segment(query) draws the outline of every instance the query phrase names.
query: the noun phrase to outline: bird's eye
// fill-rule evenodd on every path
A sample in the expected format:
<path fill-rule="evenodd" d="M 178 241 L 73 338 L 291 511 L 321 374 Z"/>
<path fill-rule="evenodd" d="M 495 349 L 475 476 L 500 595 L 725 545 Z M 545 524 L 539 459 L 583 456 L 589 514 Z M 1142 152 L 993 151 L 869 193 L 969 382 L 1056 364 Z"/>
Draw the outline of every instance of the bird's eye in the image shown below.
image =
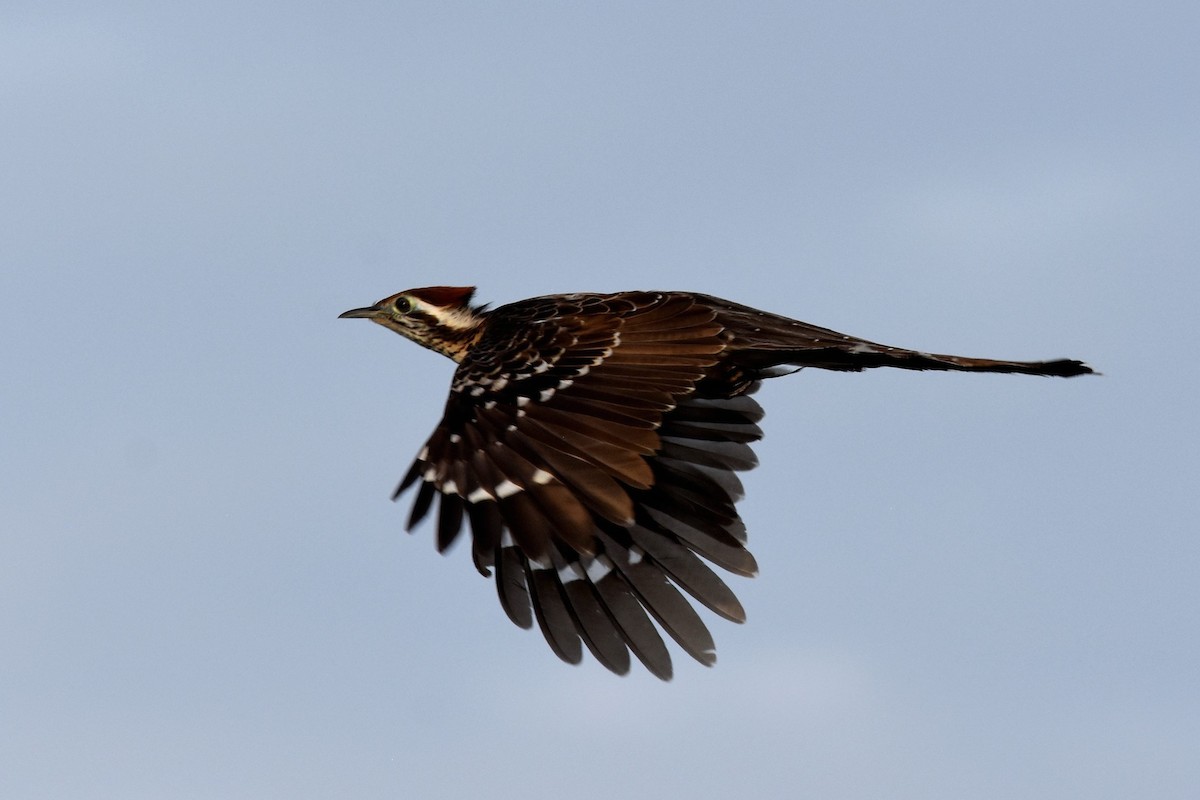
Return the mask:
<path fill-rule="evenodd" d="M 406 314 L 412 310 L 412 302 L 406 297 L 400 297 L 394 301 L 393 305 L 397 313 Z"/>

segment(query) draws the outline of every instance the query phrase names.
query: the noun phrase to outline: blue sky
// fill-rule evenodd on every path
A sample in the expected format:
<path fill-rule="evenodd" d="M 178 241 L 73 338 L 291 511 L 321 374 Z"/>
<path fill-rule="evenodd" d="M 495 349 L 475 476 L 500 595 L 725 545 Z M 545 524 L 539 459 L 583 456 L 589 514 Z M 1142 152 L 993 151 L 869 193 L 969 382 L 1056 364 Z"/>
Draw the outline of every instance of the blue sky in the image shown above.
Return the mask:
<path fill-rule="evenodd" d="M 1200 192 L 1200 13 L 1194 3 L 757 3 L 522 3 L 204 4 L 13 2 L 0 13 L 0 365 L 6 380 L 0 407 L 0 638 L 0 794 L 15 798 L 604 797 L 1193 798 L 1200 787 L 1200 616 L 1195 343 Z M 712 620 L 720 661 L 711 671 L 678 656 L 674 682 L 560 664 L 535 634 L 511 626 L 463 548 L 438 557 L 429 531 L 401 532 L 407 510 L 387 498 L 440 414 L 453 364 L 384 331 L 336 315 L 407 287 L 471 283 L 492 303 L 561 290 L 699 289 L 888 344 L 975 356 L 1088 359 L 1105 376 L 1067 381 L 1005 376 L 803 372 L 763 387 L 766 434 L 742 509 L 762 575 L 730 581 L 749 612 L 746 626 Z"/>

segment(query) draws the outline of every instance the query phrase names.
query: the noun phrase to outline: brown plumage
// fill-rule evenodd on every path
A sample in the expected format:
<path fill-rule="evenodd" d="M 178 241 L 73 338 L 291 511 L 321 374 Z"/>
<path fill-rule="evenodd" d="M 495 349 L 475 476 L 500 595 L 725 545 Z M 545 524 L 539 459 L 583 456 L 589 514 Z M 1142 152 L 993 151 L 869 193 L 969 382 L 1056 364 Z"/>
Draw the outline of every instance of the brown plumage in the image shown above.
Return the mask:
<path fill-rule="evenodd" d="M 743 494 L 737 473 L 756 465 L 750 444 L 761 437 L 762 410 L 751 396 L 761 380 L 809 367 L 848 371 L 884 366 L 912 369 L 1018 373 L 1069 377 L 1093 371 L 1080 361 L 1017 362 L 933 354 L 885 346 L 706 295 L 678 292 L 583 293 L 532 298 L 492 309 L 471 306 L 472 287 L 433 287 L 406 291 L 340 316 L 370 319 L 458 362 L 444 416 L 397 490 L 417 488 L 408 528 L 423 520 L 438 498 L 436 538 L 440 552 L 453 544 L 465 520 L 470 524 L 474 565 L 486 576 L 494 570 L 500 604 L 513 622 L 526 629 L 536 620 L 552 650 L 566 662 L 579 663 L 585 646 L 608 670 L 628 672 L 631 652 L 658 678 L 670 679 L 673 665 L 658 628 L 704 665 L 716 662 L 712 636 L 681 590 L 721 616 L 739 623 L 746 617 L 740 603 L 708 563 L 745 577 L 757 572 L 735 504 Z"/>

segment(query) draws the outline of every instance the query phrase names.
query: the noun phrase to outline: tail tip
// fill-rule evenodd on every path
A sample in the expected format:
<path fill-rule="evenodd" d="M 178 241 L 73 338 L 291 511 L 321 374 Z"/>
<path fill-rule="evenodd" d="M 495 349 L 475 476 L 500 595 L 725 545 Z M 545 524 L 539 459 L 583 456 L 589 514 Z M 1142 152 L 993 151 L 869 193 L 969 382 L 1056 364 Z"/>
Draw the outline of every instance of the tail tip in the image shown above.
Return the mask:
<path fill-rule="evenodd" d="M 1060 360 L 1048 362 L 1043 365 L 1046 369 L 1045 374 L 1050 376 L 1063 377 L 1073 377 L 1088 374 L 1100 374 L 1088 364 L 1079 360 L 1064 359 Z"/>

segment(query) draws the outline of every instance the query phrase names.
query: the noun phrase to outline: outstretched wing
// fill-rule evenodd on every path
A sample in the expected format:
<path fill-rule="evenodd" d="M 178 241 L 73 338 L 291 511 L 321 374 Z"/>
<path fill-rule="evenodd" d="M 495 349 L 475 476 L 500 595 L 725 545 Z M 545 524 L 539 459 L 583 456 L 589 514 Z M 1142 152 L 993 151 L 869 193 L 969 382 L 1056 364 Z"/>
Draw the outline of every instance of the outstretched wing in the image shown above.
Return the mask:
<path fill-rule="evenodd" d="M 408 528 L 427 515 L 437 495 L 437 545 L 443 551 L 457 538 L 465 516 L 471 525 L 474 563 L 484 575 L 494 569 L 500 603 L 513 622 L 528 629 L 535 618 L 552 650 L 567 662 L 578 663 L 585 645 L 607 668 L 622 674 L 630 668 L 630 650 L 659 678 L 671 677 L 671 660 L 651 617 L 690 654 L 706 665 L 716 661 L 711 636 L 679 587 L 722 616 L 741 622 L 745 616 L 735 596 L 701 558 L 741 575 L 756 572 L 734 504 L 742 493 L 735 472 L 755 465 L 748 443 L 760 438 L 761 409 L 744 391 L 736 396 L 708 376 L 726 346 L 712 308 L 682 294 L 628 293 L 617 296 L 569 295 L 523 301 L 492 311 L 486 332 L 457 370 L 443 418 L 395 494 L 419 483 Z"/>

